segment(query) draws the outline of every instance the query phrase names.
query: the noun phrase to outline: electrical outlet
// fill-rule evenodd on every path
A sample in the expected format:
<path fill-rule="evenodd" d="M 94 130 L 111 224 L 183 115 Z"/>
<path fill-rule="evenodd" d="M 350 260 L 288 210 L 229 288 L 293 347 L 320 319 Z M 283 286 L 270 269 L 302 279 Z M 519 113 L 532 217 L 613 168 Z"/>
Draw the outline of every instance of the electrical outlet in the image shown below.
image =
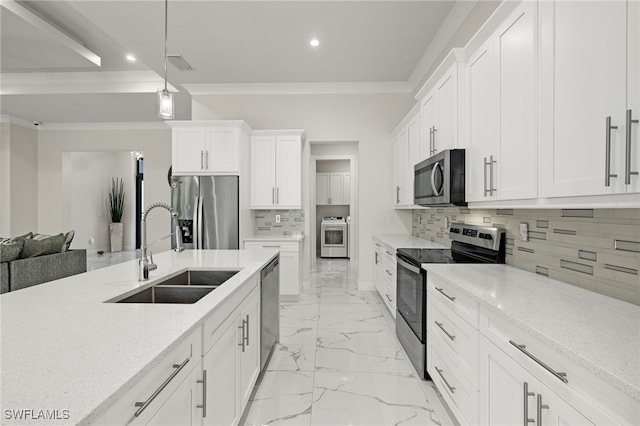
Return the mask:
<path fill-rule="evenodd" d="M 275 221 L 276 223 L 280 223 L 281 221 L 281 215 L 277 214 L 276 216 L 275 214 Z"/>
<path fill-rule="evenodd" d="M 90 243 L 88 244 L 93 244 L 95 243 L 95 239 L 92 237 L 90 237 L 88 242 Z"/>
<path fill-rule="evenodd" d="M 449 227 L 449 222 L 448 217 L 445 216 L 444 219 L 443 224 L 445 229 L 448 229 Z"/>

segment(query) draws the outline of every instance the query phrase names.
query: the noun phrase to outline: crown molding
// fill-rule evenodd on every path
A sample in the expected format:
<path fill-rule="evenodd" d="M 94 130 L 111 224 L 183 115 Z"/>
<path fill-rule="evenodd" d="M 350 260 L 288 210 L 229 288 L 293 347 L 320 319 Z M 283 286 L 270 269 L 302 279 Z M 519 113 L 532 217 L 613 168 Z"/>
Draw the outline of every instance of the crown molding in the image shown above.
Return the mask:
<path fill-rule="evenodd" d="M 38 130 L 168 130 L 171 128 L 164 122 L 105 122 L 103 123 L 43 123 L 38 126 Z"/>
<path fill-rule="evenodd" d="M 0 123 L 6 123 L 18 125 L 24 127 L 35 129 L 37 129 L 37 126 L 32 122 L 30 122 L 21 118 L 16 117 L 5 114 L 1 114 L 3 115 L 0 115 Z"/>
<path fill-rule="evenodd" d="M 446 46 L 458 30 L 477 3 L 477 0 L 470 0 L 466 1 L 457 1 L 448 15 L 445 19 L 437 33 L 408 79 L 407 84 L 413 91 L 426 75 L 430 68 L 434 65 L 436 60 Z"/>
<path fill-rule="evenodd" d="M 412 88 L 405 82 L 341 82 L 339 83 L 277 83 L 253 84 L 249 83 L 245 84 L 183 84 L 182 87 L 192 95 L 227 95 L 258 94 L 262 95 L 283 94 L 294 94 L 298 95 L 319 94 L 383 94 L 412 93 Z"/>

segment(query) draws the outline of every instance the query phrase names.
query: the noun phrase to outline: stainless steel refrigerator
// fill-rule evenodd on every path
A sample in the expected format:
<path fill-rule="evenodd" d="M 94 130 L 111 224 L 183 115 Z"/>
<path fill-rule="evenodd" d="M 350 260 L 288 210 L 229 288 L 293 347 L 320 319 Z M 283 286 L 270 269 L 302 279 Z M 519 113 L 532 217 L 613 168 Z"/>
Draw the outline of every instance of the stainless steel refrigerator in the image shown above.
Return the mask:
<path fill-rule="evenodd" d="M 170 178 L 172 207 L 178 214 L 173 220 L 172 230 L 179 226 L 184 247 L 188 249 L 239 249 L 239 188 L 237 176 L 173 176 Z M 172 238 L 172 248 L 175 248 L 175 234 Z"/>

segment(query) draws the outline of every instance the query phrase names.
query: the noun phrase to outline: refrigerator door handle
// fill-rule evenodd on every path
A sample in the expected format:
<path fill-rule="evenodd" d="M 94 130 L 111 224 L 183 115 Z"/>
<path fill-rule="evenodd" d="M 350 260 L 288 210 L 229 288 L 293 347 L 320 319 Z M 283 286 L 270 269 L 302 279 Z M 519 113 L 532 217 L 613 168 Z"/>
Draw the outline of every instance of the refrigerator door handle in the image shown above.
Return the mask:
<path fill-rule="evenodd" d="M 204 243 L 203 238 L 204 240 L 203 227 L 203 197 L 201 196 L 199 197 L 198 198 L 198 226 L 197 230 L 198 234 L 198 238 L 199 244 L 197 248 L 201 250 L 204 246 Z"/>
<path fill-rule="evenodd" d="M 198 217 L 197 215 L 198 211 L 199 197 L 195 197 L 194 207 L 193 216 L 192 214 L 193 219 L 192 226 L 192 234 L 193 248 L 196 249 L 198 248 L 198 238 L 199 236 L 197 231 L 198 227 Z"/>

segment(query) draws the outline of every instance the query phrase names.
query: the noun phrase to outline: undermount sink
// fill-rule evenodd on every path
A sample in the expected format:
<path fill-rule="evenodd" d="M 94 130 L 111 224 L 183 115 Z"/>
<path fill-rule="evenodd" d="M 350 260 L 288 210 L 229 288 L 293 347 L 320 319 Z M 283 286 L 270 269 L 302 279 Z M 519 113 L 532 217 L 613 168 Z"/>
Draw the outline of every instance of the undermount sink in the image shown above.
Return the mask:
<path fill-rule="evenodd" d="M 222 284 L 239 272 L 238 270 L 190 270 L 182 273 L 159 282 L 152 286 L 139 291 L 131 295 L 121 299 L 119 297 L 106 302 L 119 303 L 140 303 L 163 304 L 193 304 Z"/>

